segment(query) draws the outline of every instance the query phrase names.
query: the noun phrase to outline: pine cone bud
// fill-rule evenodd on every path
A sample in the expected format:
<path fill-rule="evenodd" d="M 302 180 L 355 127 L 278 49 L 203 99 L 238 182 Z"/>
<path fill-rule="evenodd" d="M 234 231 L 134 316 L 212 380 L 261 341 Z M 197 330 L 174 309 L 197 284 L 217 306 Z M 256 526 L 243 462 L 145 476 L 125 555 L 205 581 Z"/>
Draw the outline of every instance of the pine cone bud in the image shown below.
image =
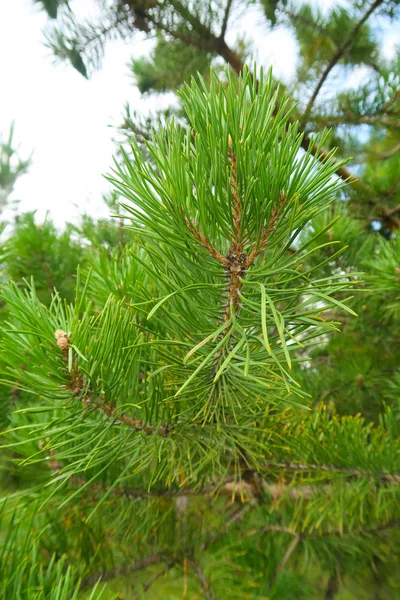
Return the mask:
<path fill-rule="evenodd" d="M 57 345 L 62 351 L 66 351 L 68 349 L 70 338 L 70 334 L 67 333 L 62 330 L 56 330 L 55 332 L 55 336 Z"/>

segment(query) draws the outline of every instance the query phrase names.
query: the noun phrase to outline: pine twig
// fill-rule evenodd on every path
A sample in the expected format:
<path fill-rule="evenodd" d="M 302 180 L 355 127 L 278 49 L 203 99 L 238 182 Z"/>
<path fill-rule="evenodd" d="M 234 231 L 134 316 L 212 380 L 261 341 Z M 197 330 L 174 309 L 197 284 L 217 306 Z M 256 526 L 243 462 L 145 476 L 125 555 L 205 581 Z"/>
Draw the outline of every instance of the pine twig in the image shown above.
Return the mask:
<path fill-rule="evenodd" d="M 324 600 L 334 600 L 335 597 L 338 591 L 338 580 L 337 573 L 332 573 L 329 578 L 328 581 L 326 590 Z"/>
<path fill-rule="evenodd" d="M 367 535 L 386 532 L 400 527 L 400 518 L 396 518 L 381 523 L 370 526 L 361 526 L 353 528 L 347 528 L 333 529 L 324 531 L 300 532 L 289 527 L 272 524 L 268 524 L 259 528 L 250 530 L 246 533 L 246 537 L 250 537 L 257 534 L 261 535 L 272 532 L 289 533 L 297 540 L 297 543 L 305 539 L 316 538 L 321 538 L 333 536 L 343 537 L 345 535 L 350 536 L 359 534 L 363 535 Z M 297 545 L 293 549 L 289 546 L 288 551 L 291 549 L 290 555 Z M 291 557 L 289 555 L 286 560 L 286 561 Z"/>
<path fill-rule="evenodd" d="M 110 581 L 120 576 L 125 576 L 135 572 L 141 571 L 150 566 L 169 560 L 170 558 L 167 554 L 162 552 L 146 556 L 136 561 L 136 562 L 116 567 L 108 571 L 104 571 L 96 574 L 87 576 L 82 580 L 80 588 L 81 590 L 94 585 L 99 581 L 104 582 Z"/>
<path fill-rule="evenodd" d="M 111 493 L 115 496 L 124 497 L 134 499 L 158 498 L 162 499 L 167 498 L 203 496 L 212 496 L 214 492 L 225 491 L 225 486 L 229 486 L 230 483 L 234 481 L 234 476 L 229 476 L 222 482 L 217 482 L 199 489 L 193 488 L 182 488 L 176 489 L 172 488 L 152 489 L 149 490 L 141 488 L 122 488 L 114 487 Z M 109 492 L 109 487 L 101 484 L 92 484 L 88 487 L 91 493 L 99 492 L 103 494 Z M 87 483 L 85 479 L 80 477 L 71 477 L 70 482 L 76 486 L 83 487 Z M 62 466 L 57 462 L 57 469 L 52 468 L 53 471 L 58 472 Z"/>
<path fill-rule="evenodd" d="M 234 202 L 233 216 L 234 230 L 234 239 L 233 243 L 236 252 L 243 252 L 243 242 L 241 232 L 242 203 L 240 197 L 237 181 L 237 167 L 236 156 L 232 150 L 232 142 L 229 135 L 228 144 L 228 156 L 231 167 L 231 189 Z"/>
<path fill-rule="evenodd" d="M 294 551 L 301 540 L 301 536 L 299 534 L 295 534 L 286 552 L 281 560 L 278 564 L 276 569 L 269 582 L 267 588 L 267 592 L 273 585 L 281 573 L 284 569 L 286 565 Z"/>
<path fill-rule="evenodd" d="M 175 560 L 171 560 L 164 568 L 154 574 L 142 587 L 142 593 L 144 593 L 159 579 L 164 575 L 174 566 L 176 561 Z M 134 596 L 133 600 L 139 600 L 142 596 L 142 594 L 136 594 L 138 595 Z"/>
<path fill-rule="evenodd" d="M 370 471 L 324 464 L 320 465 L 312 463 L 308 464 L 294 463 L 273 463 L 262 463 L 262 467 L 268 470 L 279 470 L 303 472 L 317 471 L 357 478 L 364 477 L 362 478 L 378 479 L 384 482 L 397 484 L 400 483 L 400 473 L 393 473 L 377 471 Z"/>
<path fill-rule="evenodd" d="M 194 569 L 193 569 L 202 586 L 202 587 L 206 600 L 215 600 L 215 597 L 210 588 L 210 584 L 200 566 L 196 561 L 192 561 Z"/>
<path fill-rule="evenodd" d="M 184 215 L 184 220 L 187 227 L 190 232 L 197 241 L 206 249 L 210 256 L 216 260 L 225 267 L 226 265 L 226 260 L 224 256 L 213 246 L 201 232 L 199 228 L 191 219 Z"/>
<path fill-rule="evenodd" d="M 248 257 L 247 262 L 248 267 L 252 265 L 257 257 L 265 247 L 269 240 L 270 236 L 274 230 L 279 216 L 280 211 L 285 201 L 286 197 L 285 193 L 281 191 L 279 202 L 277 206 L 273 209 L 268 225 L 268 227 L 263 229 L 258 247 L 254 247 Z"/>
<path fill-rule="evenodd" d="M 397 154 L 399 151 L 400 153 L 400 144 L 398 144 L 395 146 L 390 150 L 384 153 L 382 153 L 378 156 L 382 160 L 386 160 Z"/>
<path fill-rule="evenodd" d="M 163 424 L 159 426 L 146 423 L 142 420 L 131 417 L 123 413 L 119 413 L 116 408 L 111 407 L 110 403 L 105 403 L 102 398 L 98 401 L 92 402 L 89 396 L 85 396 L 84 401 L 92 410 L 99 410 L 109 419 L 113 419 L 114 423 L 118 423 L 123 424 L 137 431 L 141 431 L 148 435 L 150 435 L 156 432 L 161 436 L 167 436 L 170 432 L 168 426 Z"/>
<path fill-rule="evenodd" d="M 227 0 L 226 6 L 225 8 L 223 20 L 220 35 L 220 39 L 224 40 L 226 32 L 229 18 L 231 9 L 233 2 L 233 0 Z"/>

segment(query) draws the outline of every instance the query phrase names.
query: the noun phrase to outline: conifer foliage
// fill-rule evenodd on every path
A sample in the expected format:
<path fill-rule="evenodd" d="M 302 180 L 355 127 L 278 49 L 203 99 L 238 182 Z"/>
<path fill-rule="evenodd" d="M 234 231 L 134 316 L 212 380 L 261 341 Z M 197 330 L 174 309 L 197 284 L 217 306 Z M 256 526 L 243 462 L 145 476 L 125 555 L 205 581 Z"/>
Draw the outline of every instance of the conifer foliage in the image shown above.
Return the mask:
<path fill-rule="evenodd" d="M 387 407 L 375 425 L 358 416 L 339 416 L 331 405 L 317 404 L 306 392 L 310 369 L 309 354 L 325 347 L 330 336 L 340 337 L 338 315 L 355 320 L 352 296 L 359 286 L 360 276 L 343 262 L 345 248 L 328 234 L 336 227 L 335 207 L 345 183 L 333 174 L 344 165 L 330 151 L 322 161 L 303 149 L 291 103 L 275 86 L 270 73 L 245 70 L 238 78 L 225 71 L 220 79 L 212 70 L 206 85 L 200 76 L 180 91 L 187 127 L 171 119 L 150 140 L 144 153 L 136 141 L 108 177 L 122 196 L 129 239 L 115 249 L 100 249 L 84 258 L 77 273 L 75 298 L 67 300 L 55 289 L 50 302 L 39 299 L 33 279 L 27 287 L 5 282 L 0 293 L 6 308 L 0 355 L 3 385 L 16 391 L 2 442 L 6 469 L 13 469 L 14 489 L 2 503 L 3 537 L 0 564 L 1 597 L 28 599 L 147 597 L 264 598 L 324 598 L 337 584 L 337 574 L 355 584 L 390 569 L 399 548 L 399 423 Z M 317 148 L 327 144 L 326 132 L 312 140 Z"/>

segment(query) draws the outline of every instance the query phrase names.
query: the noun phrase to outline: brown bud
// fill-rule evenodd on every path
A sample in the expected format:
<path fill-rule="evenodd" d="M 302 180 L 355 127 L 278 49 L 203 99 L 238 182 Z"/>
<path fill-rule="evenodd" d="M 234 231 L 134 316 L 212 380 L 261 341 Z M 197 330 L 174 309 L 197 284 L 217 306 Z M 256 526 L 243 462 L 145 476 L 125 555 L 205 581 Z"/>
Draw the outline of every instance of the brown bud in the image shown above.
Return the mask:
<path fill-rule="evenodd" d="M 62 330 L 57 330 L 55 331 L 55 335 L 57 346 L 61 349 L 59 350 L 65 351 L 68 349 L 70 338 L 70 334 L 67 333 Z"/>
<path fill-rule="evenodd" d="M 362 375 L 361 373 L 357 375 L 355 379 L 356 383 L 357 386 L 361 388 L 365 388 L 365 384 L 363 374 Z"/>

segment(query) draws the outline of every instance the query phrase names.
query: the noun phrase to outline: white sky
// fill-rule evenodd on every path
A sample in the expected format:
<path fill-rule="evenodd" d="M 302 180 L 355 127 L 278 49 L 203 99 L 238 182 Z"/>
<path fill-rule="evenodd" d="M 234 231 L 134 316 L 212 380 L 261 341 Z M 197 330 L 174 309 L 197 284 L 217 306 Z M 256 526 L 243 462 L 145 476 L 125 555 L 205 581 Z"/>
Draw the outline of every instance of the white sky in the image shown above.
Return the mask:
<path fill-rule="evenodd" d="M 120 123 L 124 102 L 129 101 L 131 107 L 141 112 L 157 108 L 157 104 L 166 100 L 142 98 L 129 75 L 127 64 L 132 55 L 147 54 L 152 44 L 140 38 L 126 42 L 116 41 L 108 44 L 102 69 L 87 81 L 68 64 L 55 65 L 49 50 L 45 47 L 42 29 L 47 21 L 46 15 L 30 0 L 0 0 L 0 67 L 1 79 L 0 102 L 0 132 L 7 133 L 11 120 L 16 121 L 15 140 L 20 143 L 22 157 L 34 149 L 33 163 L 28 174 L 19 179 L 11 198 L 21 200 L 18 211 L 36 210 L 40 220 L 48 210 L 58 226 L 68 220 L 74 222 L 83 211 L 96 217 L 107 216 L 108 212 L 101 199 L 101 194 L 111 188 L 102 175 L 109 170 L 116 147 L 112 140 L 118 133 L 108 125 Z M 257 10 L 249 13 L 242 31 L 257 38 L 258 60 L 267 65 L 272 64 L 277 75 L 290 76 L 295 67 L 296 47 L 291 35 L 282 28 L 266 35 L 265 26 L 261 27 Z M 90 13 L 94 8 L 96 0 L 72 0 L 71 7 Z M 324 7 L 332 4 L 335 0 L 323 0 Z M 11 214 L 9 209 L 1 217 L 6 218 Z"/>

